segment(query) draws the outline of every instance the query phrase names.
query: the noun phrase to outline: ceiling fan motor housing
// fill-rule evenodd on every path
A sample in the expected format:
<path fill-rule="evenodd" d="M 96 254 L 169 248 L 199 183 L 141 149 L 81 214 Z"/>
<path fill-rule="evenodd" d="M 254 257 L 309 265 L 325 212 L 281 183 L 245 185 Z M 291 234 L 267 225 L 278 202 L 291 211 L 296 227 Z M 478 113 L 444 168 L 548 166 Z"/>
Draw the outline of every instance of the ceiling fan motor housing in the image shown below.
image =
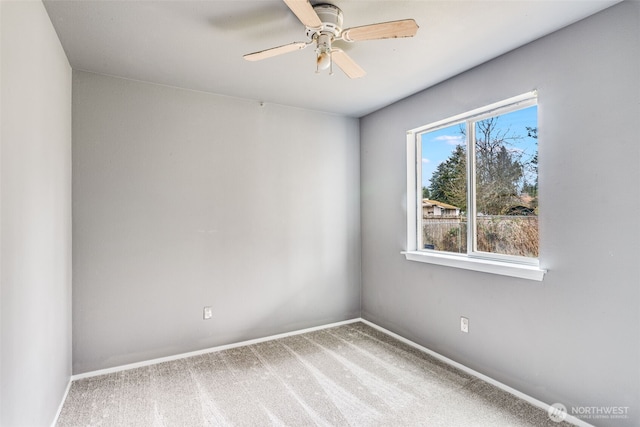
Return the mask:
<path fill-rule="evenodd" d="M 313 28 L 307 27 L 306 36 L 313 40 L 317 36 L 324 34 L 330 35 L 333 38 L 337 38 L 342 31 L 343 19 L 343 12 L 337 7 L 330 4 L 318 4 L 313 6 L 313 8 L 322 23 L 321 28 Z"/>

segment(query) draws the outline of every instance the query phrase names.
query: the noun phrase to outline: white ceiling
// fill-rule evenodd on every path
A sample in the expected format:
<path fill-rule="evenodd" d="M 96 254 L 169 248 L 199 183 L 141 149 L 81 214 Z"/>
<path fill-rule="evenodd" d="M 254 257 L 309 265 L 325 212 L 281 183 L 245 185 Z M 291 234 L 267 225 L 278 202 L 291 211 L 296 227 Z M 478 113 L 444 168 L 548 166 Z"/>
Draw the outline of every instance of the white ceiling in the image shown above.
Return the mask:
<path fill-rule="evenodd" d="M 615 4 L 618 0 L 569 0 L 435 1 L 330 0 L 344 11 L 344 28 L 413 17 L 421 28 L 415 38 L 341 43 L 341 47 L 369 73 L 361 79 L 351 80 L 336 68 L 334 75 L 316 74 L 313 47 L 254 63 L 245 61 L 243 54 L 306 39 L 303 26 L 281 0 L 136 1 L 92 0 L 45 0 L 45 5 L 73 68 L 82 70 L 184 88 L 359 117 L 428 87 Z"/>

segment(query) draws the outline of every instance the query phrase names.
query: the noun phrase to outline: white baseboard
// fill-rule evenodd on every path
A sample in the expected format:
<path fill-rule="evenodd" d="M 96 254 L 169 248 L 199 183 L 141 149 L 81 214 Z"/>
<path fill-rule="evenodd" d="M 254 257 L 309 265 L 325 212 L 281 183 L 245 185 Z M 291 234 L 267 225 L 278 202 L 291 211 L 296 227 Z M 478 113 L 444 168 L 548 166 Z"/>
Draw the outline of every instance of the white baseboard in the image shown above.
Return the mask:
<path fill-rule="evenodd" d="M 420 345 L 397 334 L 375 324 L 365 319 L 360 319 L 361 322 L 378 330 L 383 333 L 392 337 L 421 351 L 432 356 L 437 359 L 464 372 L 480 379 L 529 403 L 547 412 L 551 405 L 543 402 L 508 386 L 496 380 L 455 361 L 436 352 Z M 565 421 L 580 427 L 594 427 L 594 426 L 567 413 Z"/>
<path fill-rule="evenodd" d="M 70 377 L 68 382 L 64 393 L 56 413 L 52 423 L 50 427 L 55 427 L 56 425 L 69 392 L 73 379 Z"/>
<path fill-rule="evenodd" d="M 178 354 L 170 356 L 129 364 L 73 375 L 71 381 L 103 375 L 153 365 L 161 363 L 225 350 L 273 340 L 320 330 L 358 322 L 363 319 L 358 318 L 323 325 L 265 337 L 224 345 L 218 346 L 196 351 Z"/>
<path fill-rule="evenodd" d="M 289 332 L 210 348 L 130 364 L 78 374 L 72 376 L 57 414 L 53 425 L 55 425 L 70 387 L 72 381 L 147 366 L 220 351 L 297 335 L 353 323 L 361 322 L 370 326 L 443 362 L 499 388 L 547 412 L 551 405 L 534 398 L 453 360 L 403 337 L 363 318 L 355 318 L 348 320 Z M 595 427 L 590 424 L 571 415 L 567 414 L 565 421 L 580 427 Z"/>

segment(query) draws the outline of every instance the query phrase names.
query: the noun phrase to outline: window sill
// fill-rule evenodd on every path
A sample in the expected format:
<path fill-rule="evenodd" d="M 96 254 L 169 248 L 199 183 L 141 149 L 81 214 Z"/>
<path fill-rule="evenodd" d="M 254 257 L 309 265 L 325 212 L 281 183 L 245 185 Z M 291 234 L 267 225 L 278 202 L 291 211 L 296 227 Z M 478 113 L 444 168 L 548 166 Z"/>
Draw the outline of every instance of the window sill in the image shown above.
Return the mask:
<path fill-rule="evenodd" d="M 453 255 L 415 251 L 402 252 L 405 256 L 407 260 L 433 264 L 487 273 L 507 276 L 537 281 L 542 281 L 546 270 L 541 269 L 537 266 L 512 263 Z"/>

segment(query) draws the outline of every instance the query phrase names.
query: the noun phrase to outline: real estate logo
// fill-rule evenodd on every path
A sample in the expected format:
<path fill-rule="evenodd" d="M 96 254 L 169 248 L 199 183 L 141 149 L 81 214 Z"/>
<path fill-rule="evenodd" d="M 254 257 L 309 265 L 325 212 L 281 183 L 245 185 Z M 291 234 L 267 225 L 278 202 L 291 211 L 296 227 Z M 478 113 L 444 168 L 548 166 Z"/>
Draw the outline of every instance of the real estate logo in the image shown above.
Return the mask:
<path fill-rule="evenodd" d="M 551 420 L 558 423 L 564 421 L 567 416 L 567 408 L 563 404 L 559 403 L 553 403 L 548 409 L 548 415 Z"/>
<path fill-rule="evenodd" d="M 628 418 L 628 413 L 629 407 L 625 406 L 603 406 L 599 407 L 593 406 L 572 406 L 570 412 L 562 403 L 553 403 L 548 409 L 548 415 L 551 420 L 558 423 L 564 421 L 569 414 L 573 417 L 584 420 L 609 419 L 624 419 Z"/>

